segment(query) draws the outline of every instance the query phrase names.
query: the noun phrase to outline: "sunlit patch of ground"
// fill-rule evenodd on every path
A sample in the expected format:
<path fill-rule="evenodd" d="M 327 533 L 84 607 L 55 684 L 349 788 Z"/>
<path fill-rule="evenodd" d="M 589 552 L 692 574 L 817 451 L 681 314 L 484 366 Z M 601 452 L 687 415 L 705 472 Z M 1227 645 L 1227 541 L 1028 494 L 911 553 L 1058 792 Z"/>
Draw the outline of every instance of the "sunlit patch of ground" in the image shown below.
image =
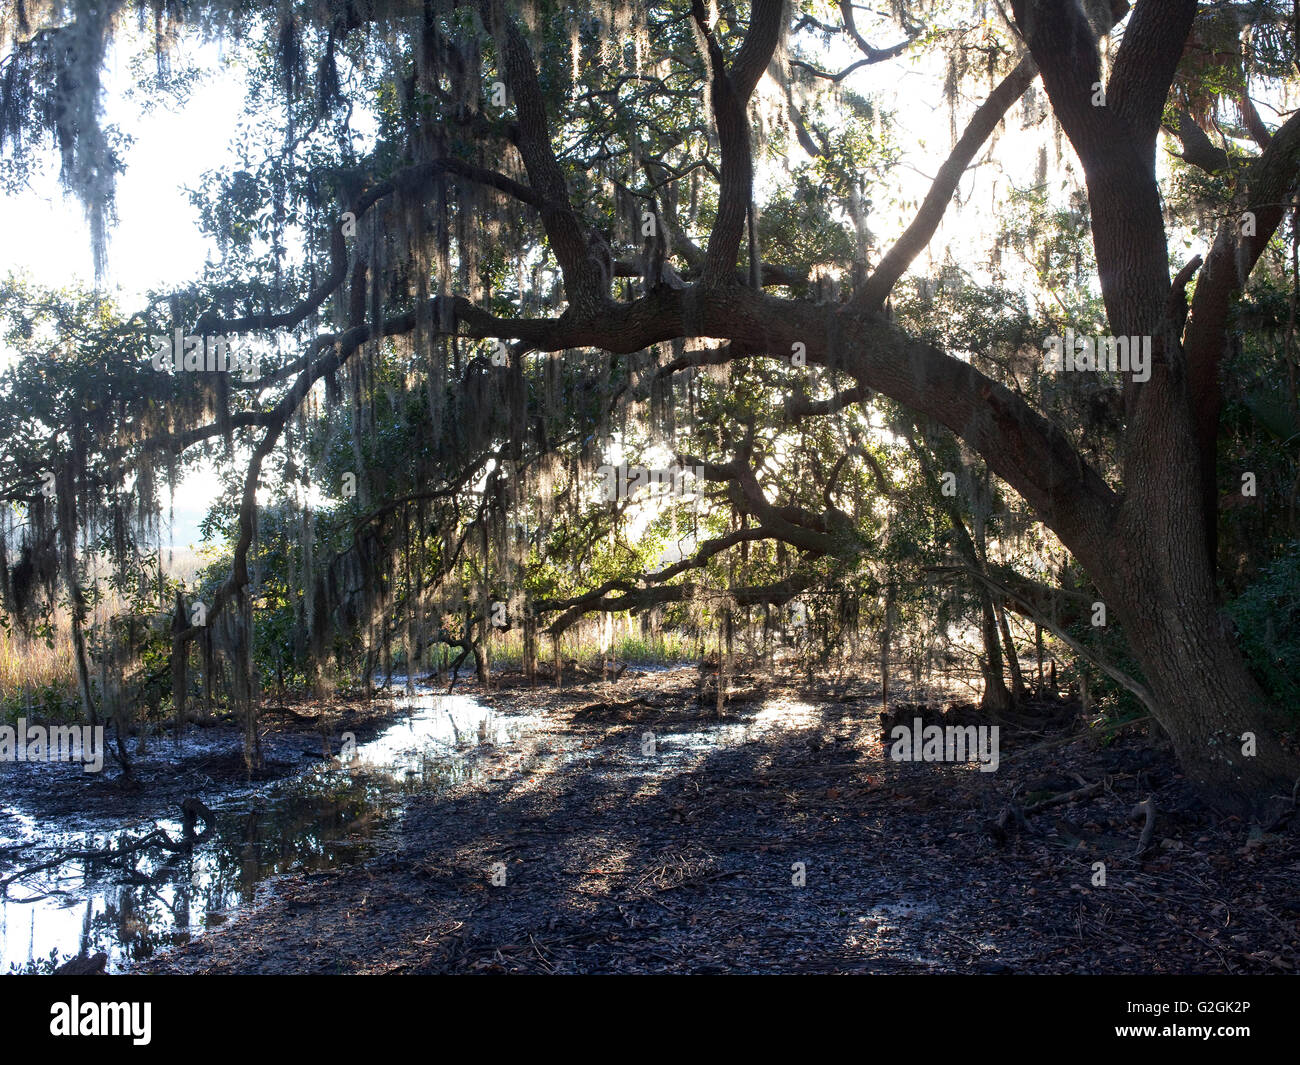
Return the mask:
<path fill-rule="evenodd" d="M 1029 763 L 1008 758 L 996 775 L 965 767 L 892 763 L 880 741 L 877 697 L 867 688 L 799 692 L 794 685 L 757 684 L 743 690 L 721 712 L 688 670 L 558 691 L 515 686 L 479 696 L 510 728 L 454 745 L 474 768 L 450 788 L 402 791 L 400 827 L 376 852 L 327 868 L 282 876 L 264 906 L 140 970 L 181 972 L 891 972 L 1286 971 L 1300 944 L 1288 904 L 1294 886 L 1278 871 L 1300 863 L 1296 842 L 1271 835 L 1241 857 L 1244 826 L 1162 820 L 1168 845 L 1141 862 L 1132 858 L 1131 794 L 1140 786 L 1164 810 L 1177 808 L 1180 785 L 1170 759 L 1139 741 L 1057 748 Z M 996 842 L 986 827 L 1009 800 L 1076 788 L 1075 774 L 1111 782 L 1095 800 L 1031 816 L 1028 830 Z M 1235 899 L 1231 943 L 1197 918 L 1221 898 Z M 1083 890 L 1092 858 L 1104 851 L 1116 893 Z"/>
<path fill-rule="evenodd" d="M 749 722 L 749 731 L 754 737 L 773 729 L 789 731 L 810 728 L 819 725 L 822 718 L 817 707 L 810 703 L 784 698 L 765 700 L 761 705 L 758 712 Z"/>

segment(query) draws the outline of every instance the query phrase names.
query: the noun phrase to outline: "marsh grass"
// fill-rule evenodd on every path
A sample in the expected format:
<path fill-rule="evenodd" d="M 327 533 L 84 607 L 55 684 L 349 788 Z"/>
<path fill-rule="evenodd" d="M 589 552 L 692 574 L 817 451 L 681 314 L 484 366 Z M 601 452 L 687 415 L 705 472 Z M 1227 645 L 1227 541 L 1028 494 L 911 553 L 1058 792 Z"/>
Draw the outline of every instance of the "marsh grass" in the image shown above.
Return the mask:
<path fill-rule="evenodd" d="M 69 616 L 64 608 L 53 610 L 52 634 L 49 640 L 24 637 L 11 623 L 0 627 L 0 720 L 11 723 L 20 715 L 34 722 L 81 721 L 83 716 L 78 688 Z M 204 551 L 187 548 L 167 548 L 160 564 L 168 577 L 192 583 L 208 558 Z M 114 616 L 127 609 L 127 604 L 114 592 L 108 592 L 98 603 L 92 621 Z M 102 562 L 92 561 L 92 570 L 102 576 L 108 574 Z"/>
<path fill-rule="evenodd" d="M 66 620 L 57 624 L 51 641 L 29 640 L 9 629 L 0 628 L 0 717 L 10 722 L 20 716 L 36 721 L 60 721 L 80 719 L 72 641 Z"/>
<path fill-rule="evenodd" d="M 601 641 L 595 633 L 585 633 L 561 639 L 561 652 L 565 663 L 575 659 L 582 667 L 600 670 L 603 659 L 619 665 L 626 663 L 633 665 L 668 666 L 698 661 L 699 649 L 696 639 L 673 633 L 663 633 L 652 636 L 628 634 L 609 640 L 607 651 L 602 651 Z M 521 669 L 523 664 L 523 633 L 512 631 L 494 637 L 489 644 L 491 668 L 495 671 L 501 669 Z M 551 660 L 551 647 L 549 639 L 540 639 L 538 652 L 539 662 L 545 664 Z"/>

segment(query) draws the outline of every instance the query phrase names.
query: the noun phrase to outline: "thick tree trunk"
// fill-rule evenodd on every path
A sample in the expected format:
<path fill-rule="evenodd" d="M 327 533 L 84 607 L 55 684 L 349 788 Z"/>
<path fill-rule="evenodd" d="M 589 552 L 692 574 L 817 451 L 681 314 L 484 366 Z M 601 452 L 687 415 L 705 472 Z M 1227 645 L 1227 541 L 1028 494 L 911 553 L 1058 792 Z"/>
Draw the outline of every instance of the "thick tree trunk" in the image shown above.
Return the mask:
<path fill-rule="evenodd" d="M 1233 640 L 1229 624 L 1218 612 L 1199 510 L 1195 472 L 1190 463 L 1170 461 L 1187 472 L 1187 507 L 1166 506 L 1149 515 L 1132 506 L 1121 520 L 1124 544 L 1111 568 L 1094 567 L 1099 586 L 1123 621 L 1125 636 L 1142 669 L 1152 696 L 1151 712 L 1172 741 L 1181 765 L 1215 806 L 1261 812 L 1278 793 L 1289 797 L 1300 771 L 1300 759 L 1282 743 L 1285 723 L 1277 709 L 1269 706 Z"/>
<path fill-rule="evenodd" d="M 473 642 L 473 653 L 475 661 L 476 678 L 486 691 L 490 686 L 489 648 L 486 639 Z"/>
<path fill-rule="evenodd" d="M 1044 645 L 1042 624 L 1035 621 L 1035 644 L 1037 668 L 1037 674 L 1036 693 L 1041 696 L 1044 692 L 1044 672 L 1043 668 L 1044 656 Z"/>
<path fill-rule="evenodd" d="M 89 668 L 83 622 L 75 605 L 71 617 L 71 630 L 75 662 L 77 669 L 78 687 L 86 720 L 92 727 L 98 725 L 98 720 L 93 693 L 90 681 Z"/>
<path fill-rule="evenodd" d="M 1227 632 L 1212 609 L 1140 611 L 1124 627 L 1156 701 L 1152 713 L 1171 739 L 1180 762 L 1190 777 L 1207 791 L 1207 799 L 1217 806 L 1243 810 L 1264 810 L 1275 795 L 1290 796 L 1300 770 L 1300 762 L 1281 742 L 1283 724 L 1275 710 L 1269 707 Z"/>

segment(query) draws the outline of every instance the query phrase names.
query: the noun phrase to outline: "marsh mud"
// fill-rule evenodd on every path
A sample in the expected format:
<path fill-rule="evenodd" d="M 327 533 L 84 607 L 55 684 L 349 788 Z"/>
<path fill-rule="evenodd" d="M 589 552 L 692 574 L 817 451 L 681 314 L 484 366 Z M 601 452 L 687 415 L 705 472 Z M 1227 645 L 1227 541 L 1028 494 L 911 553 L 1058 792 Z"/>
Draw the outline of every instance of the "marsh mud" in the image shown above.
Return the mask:
<path fill-rule="evenodd" d="M 264 766 L 250 775 L 242 752 L 241 729 L 233 724 L 189 729 L 178 746 L 170 736 L 153 739 L 142 749 L 132 741 L 133 782 L 128 786 L 111 765 L 102 774 L 85 774 L 77 764 L 10 763 L 0 780 L 4 803 L 0 816 L 0 970 L 45 971 L 73 956 L 104 953 L 113 972 L 226 923 L 256 899 L 259 887 L 281 872 L 315 870 L 349 864 L 376 853 L 401 812 L 405 795 L 439 791 L 473 773 L 476 748 L 502 740 L 509 730 L 491 711 L 462 696 L 441 697 L 425 692 L 361 704 L 304 704 L 267 715 L 260 738 Z M 213 817 L 187 842 L 181 803 L 197 798 Z M 143 846 L 161 831 L 180 846 Z"/>
<path fill-rule="evenodd" d="M 878 692 L 868 682 L 783 684 L 767 676 L 737 677 L 721 715 L 696 670 L 628 671 L 616 682 L 533 688 L 514 677 L 448 698 L 425 693 L 409 708 L 410 715 L 359 746 L 357 763 L 326 762 L 291 778 L 217 795 L 218 832 L 147 890 L 119 877 L 93 905 L 81 884 L 67 884 L 67 926 L 82 921 L 67 950 L 111 948 L 116 971 L 192 973 L 651 972 L 1293 972 L 1300 961 L 1300 845 L 1292 817 L 1263 827 L 1220 816 L 1197 801 L 1168 752 L 1141 724 L 1109 730 L 1060 699 L 1045 699 L 1002 721 L 999 768 L 892 760 L 882 729 Z M 894 720 L 982 721 L 972 706 L 925 710 L 894 704 Z M 1148 800 L 1157 815 L 1145 844 L 1133 807 Z M 124 937 L 126 897 L 141 933 Z M 434 720 L 453 722 L 449 730 L 433 736 Z"/>

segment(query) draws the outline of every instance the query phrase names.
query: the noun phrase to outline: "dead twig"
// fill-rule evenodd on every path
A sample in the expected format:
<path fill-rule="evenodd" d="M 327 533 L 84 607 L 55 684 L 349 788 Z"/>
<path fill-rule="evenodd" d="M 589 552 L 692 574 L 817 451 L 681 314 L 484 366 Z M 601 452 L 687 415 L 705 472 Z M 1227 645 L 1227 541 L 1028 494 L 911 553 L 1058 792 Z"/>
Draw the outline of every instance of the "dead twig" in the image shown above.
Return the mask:
<path fill-rule="evenodd" d="M 1001 765 L 1017 763 L 1027 755 L 1040 751 L 1073 744 L 1089 739 L 1096 739 L 1110 736 L 1132 726 L 1149 722 L 1154 720 L 1149 713 L 1138 717 L 1101 728 L 1090 728 L 1078 734 L 1073 734 L 1025 747 L 1001 759 Z"/>
<path fill-rule="evenodd" d="M 1102 792 L 1106 785 L 1107 781 L 1103 780 L 1089 784 L 1085 786 L 1044 799 L 1025 807 L 1024 813 L 1028 815 L 1049 807 L 1093 797 Z"/>

